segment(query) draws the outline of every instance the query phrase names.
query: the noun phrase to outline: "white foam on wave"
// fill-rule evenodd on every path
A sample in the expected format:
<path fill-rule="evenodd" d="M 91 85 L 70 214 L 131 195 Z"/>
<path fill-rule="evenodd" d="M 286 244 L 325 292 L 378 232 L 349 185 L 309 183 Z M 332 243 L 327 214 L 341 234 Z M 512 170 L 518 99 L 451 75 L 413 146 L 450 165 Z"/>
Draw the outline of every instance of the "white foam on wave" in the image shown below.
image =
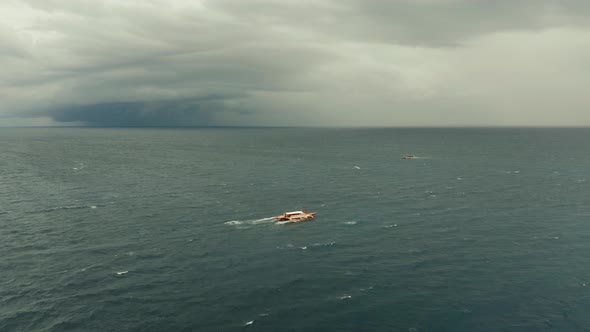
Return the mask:
<path fill-rule="evenodd" d="M 518 174 L 521 172 L 518 170 L 514 170 L 512 171 L 503 171 L 504 173 L 509 174 Z"/>
<path fill-rule="evenodd" d="M 224 224 L 229 225 L 239 225 L 243 223 L 242 221 L 234 220 L 230 221 L 224 222 Z"/>
<path fill-rule="evenodd" d="M 306 250 L 315 248 L 331 246 L 336 244 L 335 240 L 334 242 L 322 243 L 315 243 L 304 246 L 296 246 L 290 243 L 283 246 L 278 246 L 275 248 L 280 249 L 285 249 Z"/>
<path fill-rule="evenodd" d="M 130 271 L 119 271 L 121 272 L 116 272 L 116 275 L 119 276 L 125 275 Z"/>
<path fill-rule="evenodd" d="M 337 243 L 334 241 L 331 242 L 325 243 L 314 243 L 310 246 L 314 247 L 327 246 L 331 246 Z"/>
<path fill-rule="evenodd" d="M 243 326 L 253 325 L 252 324 L 256 321 L 254 320 L 246 322 Z"/>
<path fill-rule="evenodd" d="M 278 246 L 275 248 L 283 250 L 284 249 L 299 249 L 303 250 L 303 247 L 297 247 L 294 245 L 290 243 L 287 244 L 283 246 Z M 305 248 L 307 248 L 306 246 Z"/>
<path fill-rule="evenodd" d="M 347 221 L 349 222 L 345 222 L 343 223 L 349 225 L 353 225 L 357 224 L 357 221 Z"/>
<path fill-rule="evenodd" d="M 349 299 L 353 297 L 350 295 L 343 295 L 345 296 L 341 296 L 340 299 L 343 300 Z"/>

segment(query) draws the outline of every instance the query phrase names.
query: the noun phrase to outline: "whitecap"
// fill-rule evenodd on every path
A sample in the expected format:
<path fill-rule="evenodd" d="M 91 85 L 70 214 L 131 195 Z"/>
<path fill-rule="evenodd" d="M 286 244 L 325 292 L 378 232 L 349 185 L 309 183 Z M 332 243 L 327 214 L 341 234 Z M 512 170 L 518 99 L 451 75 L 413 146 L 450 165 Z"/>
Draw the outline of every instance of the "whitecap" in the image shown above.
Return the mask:
<path fill-rule="evenodd" d="M 243 326 L 253 325 L 252 324 L 256 321 L 254 320 L 246 322 Z"/>
<path fill-rule="evenodd" d="M 116 275 L 120 276 L 125 275 L 130 271 L 119 271 L 121 272 L 116 272 Z"/>
<path fill-rule="evenodd" d="M 310 246 L 316 247 L 321 246 L 331 246 L 335 244 L 337 242 L 333 241 L 332 242 L 326 243 L 314 243 Z"/>
<path fill-rule="evenodd" d="M 355 169 L 362 169 L 358 166 L 354 166 Z"/>
<path fill-rule="evenodd" d="M 94 205 L 93 205 L 89 207 L 92 209 L 96 209 L 98 207 Z"/>
<path fill-rule="evenodd" d="M 223 222 L 225 223 L 223 224 L 232 225 L 239 225 L 243 223 L 242 221 L 234 220 L 232 221 Z"/>
<path fill-rule="evenodd" d="M 345 296 L 341 296 L 340 299 L 343 300 L 352 298 L 352 296 L 350 295 L 343 295 Z"/>
<path fill-rule="evenodd" d="M 302 246 L 304 247 L 300 247 L 300 249 L 305 250 L 307 249 L 307 246 Z"/>
<path fill-rule="evenodd" d="M 345 222 L 343 223 L 349 225 L 353 225 L 357 224 L 357 221 L 347 221 L 349 222 Z"/>

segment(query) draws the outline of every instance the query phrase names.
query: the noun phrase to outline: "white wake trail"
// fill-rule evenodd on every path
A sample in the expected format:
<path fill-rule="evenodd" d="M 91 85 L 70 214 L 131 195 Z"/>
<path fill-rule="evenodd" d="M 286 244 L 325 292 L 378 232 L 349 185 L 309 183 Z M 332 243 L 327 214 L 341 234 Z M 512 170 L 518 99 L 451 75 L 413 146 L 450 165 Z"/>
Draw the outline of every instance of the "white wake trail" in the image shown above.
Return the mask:
<path fill-rule="evenodd" d="M 225 222 L 224 223 L 224 224 L 229 225 L 254 225 L 258 224 L 271 223 L 275 221 L 275 217 L 267 217 L 265 218 L 256 219 L 240 220 L 233 220 Z"/>

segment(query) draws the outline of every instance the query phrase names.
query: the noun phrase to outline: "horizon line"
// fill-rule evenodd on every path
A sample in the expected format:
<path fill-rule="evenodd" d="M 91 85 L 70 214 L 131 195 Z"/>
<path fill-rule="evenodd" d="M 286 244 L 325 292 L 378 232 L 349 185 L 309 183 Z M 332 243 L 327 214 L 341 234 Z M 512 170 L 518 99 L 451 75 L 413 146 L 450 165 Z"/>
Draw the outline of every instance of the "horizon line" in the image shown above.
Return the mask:
<path fill-rule="evenodd" d="M 432 126 L 428 125 L 422 126 L 308 126 L 304 125 L 296 126 L 283 126 L 277 125 L 275 126 L 235 125 L 181 126 L 66 126 L 4 126 L 0 125 L 0 128 L 67 128 L 94 129 L 228 129 L 233 128 L 240 129 L 250 128 L 254 129 L 257 128 L 262 129 L 266 128 L 270 129 L 275 128 L 292 128 L 315 129 L 503 129 L 501 128 L 525 129 L 590 129 L 590 125 L 550 125 L 544 126 L 530 125 L 469 125 L 447 126 Z"/>

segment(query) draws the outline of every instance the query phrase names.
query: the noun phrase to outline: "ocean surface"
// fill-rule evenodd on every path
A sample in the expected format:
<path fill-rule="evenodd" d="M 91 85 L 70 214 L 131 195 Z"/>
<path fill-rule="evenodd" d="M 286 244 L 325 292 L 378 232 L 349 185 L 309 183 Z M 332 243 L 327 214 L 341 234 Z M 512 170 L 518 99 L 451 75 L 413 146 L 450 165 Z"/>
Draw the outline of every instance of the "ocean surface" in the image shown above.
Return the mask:
<path fill-rule="evenodd" d="M 139 129 L 57 128 L 0 128 L 0 331 L 410 331 L 590 331 L 590 129 L 317 129 L 281 128 Z M 293 225 L 275 225 L 270 217 L 297 208 L 317 211 L 316 220 Z M 418 156 L 412 160 L 400 159 L 405 153 Z"/>

